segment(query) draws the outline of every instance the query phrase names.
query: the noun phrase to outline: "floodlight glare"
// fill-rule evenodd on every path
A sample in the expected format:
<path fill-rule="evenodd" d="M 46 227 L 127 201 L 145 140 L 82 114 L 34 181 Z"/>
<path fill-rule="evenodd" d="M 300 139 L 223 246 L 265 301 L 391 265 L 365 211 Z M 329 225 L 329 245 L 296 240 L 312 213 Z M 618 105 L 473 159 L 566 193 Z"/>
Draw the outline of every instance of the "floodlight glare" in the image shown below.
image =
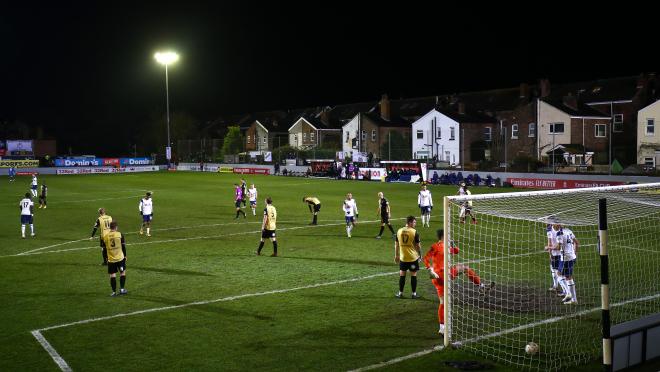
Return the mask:
<path fill-rule="evenodd" d="M 174 52 L 168 51 L 166 52 L 159 52 L 155 53 L 154 57 L 158 63 L 162 64 L 166 66 L 175 62 L 179 59 L 179 55 Z"/>

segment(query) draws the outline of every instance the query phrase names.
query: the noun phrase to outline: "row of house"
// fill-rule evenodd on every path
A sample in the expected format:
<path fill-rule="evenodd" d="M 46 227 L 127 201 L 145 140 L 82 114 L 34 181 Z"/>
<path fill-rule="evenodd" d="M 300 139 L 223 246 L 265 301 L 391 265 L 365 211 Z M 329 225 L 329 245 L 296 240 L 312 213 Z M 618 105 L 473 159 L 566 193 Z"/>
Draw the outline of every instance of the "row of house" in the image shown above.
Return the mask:
<path fill-rule="evenodd" d="M 515 158 L 526 157 L 542 161 L 556 160 L 571 164 L 609 164 L 616 160 L 625 165 L 634 163 L 660 167 L 660 134 L 656 135 L 655 124 L 660 115 L 660 82 L 654 73 L 636 76 L 554 85 L 544 78 L 535 84 L 522 84 L 514 88 L 405 99 L 391 99 L 384 94 L 379 101 L 293 110 L 280 110 L 244 115 L 217 121 L 226 125 L 238 125 L 244 130 L 247 151 L 268 151 L 286 144 L 296 148 L 309 149 L 316 147 L 334 148 L 345 153 L 356 151 L 372 153 L 375 158 L 389 159 L 383 150 L 393 134 L 403 137 L 408 145 L 413 159 L 433 158 L 456 165 L 487 160 L 510 164 Z"/>

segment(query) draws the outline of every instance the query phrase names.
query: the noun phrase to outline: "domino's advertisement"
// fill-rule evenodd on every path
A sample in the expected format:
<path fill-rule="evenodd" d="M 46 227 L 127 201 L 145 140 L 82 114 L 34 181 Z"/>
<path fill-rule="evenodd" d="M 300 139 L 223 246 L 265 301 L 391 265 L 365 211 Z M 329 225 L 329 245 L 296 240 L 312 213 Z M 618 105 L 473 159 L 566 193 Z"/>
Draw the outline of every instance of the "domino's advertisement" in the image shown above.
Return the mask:
<path fill-rule="evenodd" d="M 128 166 L 151 165 L 152 163 L 151 159 L 146 157 L 136 158 L 107 158 L 85 157 L 72 157 L 68 158 L 59 158 L 55 159 L 55 167 L 86 167 L 109 166 L 120 166 L 124 167 Z"/>

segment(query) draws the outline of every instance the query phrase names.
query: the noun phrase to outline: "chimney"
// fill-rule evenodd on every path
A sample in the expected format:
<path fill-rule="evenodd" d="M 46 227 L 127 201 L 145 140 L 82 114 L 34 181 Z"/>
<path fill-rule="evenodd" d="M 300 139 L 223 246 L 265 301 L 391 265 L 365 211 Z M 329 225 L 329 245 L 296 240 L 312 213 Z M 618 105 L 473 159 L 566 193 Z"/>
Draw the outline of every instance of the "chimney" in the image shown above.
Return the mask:
<path fill-rule="evenodd" d="M 529 85 L 526 83 L 521 83 L 520 86 L 520 91 L 519 98 L 526 100 L 529 98 Z"/>
<path fill-rule="evenodd" d="M 387 94 L 383 94 L 381 99 L 379 103 L 380 109 L 380 114 L 382 119 L 389 121 L 390 119 L 390 102 L 388 98 Z"/>
<path fill-rule="evenodd" d="M 465 115 L 465 103 L 461 102 L 459 102 L 458 105 L 458 113 L 461 115 Z"/>
<path fill-rule="evenodd" d="M 326 125 L 327 126 L 329 126 L 329 108 L 324 108 L 321 112 L 319 116 L 320 121 Z"/>
<path fill-rule="evenodd" d="M 564 96 L 563 99 L 563 104 L 568 107 L 572 108 L 573 110 L 577 110 L 577 101 L 576 97 L 572 95 L 573 94 L 569 92 L 568 95 Z"/>
<path fill-rule="evenodd" d="M 539 83 L 541 92 L 541 98 L 544 98 L 549 96 L 550 94 L 550 83 L 548 79 L 541 79 Z"/>

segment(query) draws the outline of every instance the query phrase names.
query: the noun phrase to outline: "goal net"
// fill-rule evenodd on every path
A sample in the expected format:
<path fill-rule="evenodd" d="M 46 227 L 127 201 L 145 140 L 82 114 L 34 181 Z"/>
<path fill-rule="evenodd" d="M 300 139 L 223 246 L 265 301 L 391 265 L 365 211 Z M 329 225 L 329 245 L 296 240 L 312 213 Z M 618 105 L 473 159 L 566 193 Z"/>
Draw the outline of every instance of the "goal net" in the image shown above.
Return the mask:
<path fill-rule="evenodd" d="M 600 267 L 598 244 L 598 199 L 605 198 L 607 203 L 611 321 L 612 325 L 631 320 L 660 311 L 660 281 L 657 274 L 660 263 L 660 183 L 651 184 L 567 190 L 454 196 L 445 198 L 445 246 L 451 245 L 459 248 L 457 254 L 446 253 L 445 272 L 449 277 L 445 298 L 446 318 L 445 343 L 471 350 L 490 359 L 525 369 L 540 370 L 556 370 L 597 360 L 602 353 Z M 548 244 L 547 230 L 550 223 L 566 234 L 573 233 L 578 247 L 571 277 L 576 297 L 564 303 L 565 296 L 560 297 L 562 282 L 555 291 L 549 252 L 544 249 Z M 524 347 L 531 342 L 538 344 L 538 352 L 527 353 Z M 570 283 L 569 276 L 564 274 L 564 284 Z"/>

